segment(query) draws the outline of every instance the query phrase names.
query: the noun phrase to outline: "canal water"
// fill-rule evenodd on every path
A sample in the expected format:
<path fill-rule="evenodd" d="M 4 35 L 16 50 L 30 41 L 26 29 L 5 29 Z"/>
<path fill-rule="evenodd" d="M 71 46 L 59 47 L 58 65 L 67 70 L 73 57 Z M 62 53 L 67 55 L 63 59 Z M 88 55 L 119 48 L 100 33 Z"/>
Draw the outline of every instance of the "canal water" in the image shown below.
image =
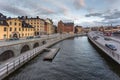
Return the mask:
<path fill-rule="evenodd" d="M 120 80 L 120 72 L 119 65 L 118 65 L 113 61 L 106 60 L 104 56 L 99 54 L 102 52 L 100 52 L 93 47 L 88 40 L 87 37 L 83 36 L 85 37 L 79 37 L 73 38 L 66 40 L 63 41 L 53 46 L 53 47 L 57 47 L 61 48 L 60 50 L 52 62 L 44 61 L 43 60 L 44 56 L 48 53 L 45 53 L 41 54 L 29 62 L 25 65 L 9 76 L 4 80 Z"/>

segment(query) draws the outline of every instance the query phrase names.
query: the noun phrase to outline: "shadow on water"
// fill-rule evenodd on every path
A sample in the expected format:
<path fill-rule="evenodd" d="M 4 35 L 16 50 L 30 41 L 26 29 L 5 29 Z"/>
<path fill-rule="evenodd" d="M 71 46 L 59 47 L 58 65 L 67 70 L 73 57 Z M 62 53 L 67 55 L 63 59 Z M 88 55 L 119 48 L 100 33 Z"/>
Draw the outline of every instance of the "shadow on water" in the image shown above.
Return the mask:
<path fill-rule="evenodd" d="M 88 40 L 94 49 L 99 53 L 102 58 L 104 58 L 104 59 L 106 63 L 112 71 L 114 71 L 120 78 L 120 64 L 119 64 L 110 57 L 105 53 L 101 50 L 88 39 Z"/>

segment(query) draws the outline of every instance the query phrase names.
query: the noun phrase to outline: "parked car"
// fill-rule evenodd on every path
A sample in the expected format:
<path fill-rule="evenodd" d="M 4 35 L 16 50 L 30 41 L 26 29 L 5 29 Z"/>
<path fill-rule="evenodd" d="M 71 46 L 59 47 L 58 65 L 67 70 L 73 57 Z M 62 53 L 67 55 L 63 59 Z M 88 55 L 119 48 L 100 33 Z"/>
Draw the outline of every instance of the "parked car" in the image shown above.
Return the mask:
<path fill-rule="evenodd" d="M 105 44 L 105 46 L 112 50 L 116 51 L 118 49 L 112 44 Z"/>
<path fill-rule="evenodd" d="M 26 37 L 26 39 L 33 39 L 35 37 L 31 36 L 27 36 L 29 37 Z"/>
<path fill-rule="evenodd" d="M 9 39 L 10 41 L 15 40 L 19 40 L 19 38 L 11 38 Z"/>
<path fill-rule="evenodd" d="M 94 36 L 93 39 L 96 40 L 100 37 L 98 36 Z"/>
<path fill-rule="evenodd" d="M 112 39 L 109 38 L 106 38 L 106 37 L 103 39 L 108 41 Z"/>
<path fill-rule="evenodd" d="M 34 36 L 34 38 L 42 38 L 39 36 Z"/>

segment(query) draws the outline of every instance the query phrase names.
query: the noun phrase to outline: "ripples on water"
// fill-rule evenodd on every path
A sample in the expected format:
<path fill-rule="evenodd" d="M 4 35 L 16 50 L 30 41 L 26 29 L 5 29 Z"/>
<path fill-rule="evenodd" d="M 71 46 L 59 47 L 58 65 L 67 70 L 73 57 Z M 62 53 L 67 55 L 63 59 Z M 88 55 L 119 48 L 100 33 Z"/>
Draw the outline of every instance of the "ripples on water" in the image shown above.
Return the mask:
<path fill-rule="evenodd" d="M 33 60 L 29 62 L 7 78 L 4 80 L 120 80 L 120 77 L 116 74 L 114 70 L 110 69 L 112 68 L 115 69 L 109 65 L 108 64 L 104 58 L 100 56 L 100 54 L 93 48 L 89 42 L 88 43 L 87 37 L 80 37 L 76 38 L 72 38 L 67 40 L 65 40 L 59 43 L 52 47 L 58 47 L 62 48 L 60 50 L 53 61 L 51 62 L 43 61 L 43 58 L 46 53 L 44 53 L 40 55 Z"/>

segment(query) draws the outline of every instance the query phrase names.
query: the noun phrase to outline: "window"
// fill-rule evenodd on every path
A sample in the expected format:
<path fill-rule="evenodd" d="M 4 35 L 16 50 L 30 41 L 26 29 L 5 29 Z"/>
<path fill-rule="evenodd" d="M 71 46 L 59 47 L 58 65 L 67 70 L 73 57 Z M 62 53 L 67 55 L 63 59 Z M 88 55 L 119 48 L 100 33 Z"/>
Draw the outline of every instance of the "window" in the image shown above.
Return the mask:
<path fill-rule="evenodd" d="M 26 30 L 27 32 L 27 27 Z"/>
<path fill-rule="evenodd" d="M 12 37 L 10 33 L 9 37 L 11 38 Z"/>
<path fill-rule="evenodd" d="M 3 24 L 3 21 L 0 21 L 1 24 Z"/>
<path fill-rule="evenodd" d="M 19 31 L 21 31 L 21 28 L 19 28 Z"/>
<path fill-rule="evenodd" d="M 2 35 L 5 37 L 3 38 L 6 38 L 6 34 Z"/>
<path fill-rule="evenodd" d="M 24 34 L 21 35 L 24 36 Z"/>
<path fill-rule="evenodd" d="M 16 27 L 14 30 L 15 31 L 17 31 Z"/>
<path fill-rule="evenodd" d="M 12 25 L 12 22 L 10 22 L 10 25 Z"/>
<path fill-rule="evenodd" d="M 21 29 L 24 31 L 24 28 Z"/>
<path fill-rule="evenodd" d="M 19 26 L 21 26 L 21 23 L 19 23 Z"/>
<path fill-rule="evenodd" d="M 7 31 L 7 28 L 5 26 L 4 31 Z"/>
<path fill-rule="evenodd" d="M 16 26 L 17 24 L 15 21 L 14 25 Z"/>
<path fill-rule="evenodd" d="M 10 31 L 12 31 L 12 27 L 10 27 Z"/>

